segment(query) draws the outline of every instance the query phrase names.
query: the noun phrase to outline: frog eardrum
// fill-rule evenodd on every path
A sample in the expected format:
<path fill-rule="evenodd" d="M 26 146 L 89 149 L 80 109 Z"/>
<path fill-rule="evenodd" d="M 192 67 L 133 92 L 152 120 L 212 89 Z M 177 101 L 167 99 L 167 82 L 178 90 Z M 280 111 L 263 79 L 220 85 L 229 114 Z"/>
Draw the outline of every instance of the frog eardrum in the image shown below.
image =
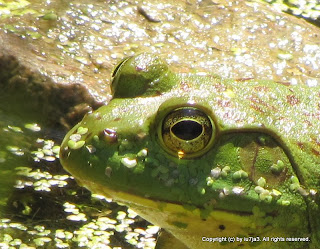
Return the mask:
<path fill-rule="evenodd" d="M 182 107 L 169 112 L 160 125 L 158 137 L 159 137 L 161 143 L 165 150 L 171 154 L 180 158 L 193 158 L 202 155 L 208 150 L 209 142 L 215 138 L 215 126 L 212 120 L 205 113 L 198 109 L 191 107 Z"/>

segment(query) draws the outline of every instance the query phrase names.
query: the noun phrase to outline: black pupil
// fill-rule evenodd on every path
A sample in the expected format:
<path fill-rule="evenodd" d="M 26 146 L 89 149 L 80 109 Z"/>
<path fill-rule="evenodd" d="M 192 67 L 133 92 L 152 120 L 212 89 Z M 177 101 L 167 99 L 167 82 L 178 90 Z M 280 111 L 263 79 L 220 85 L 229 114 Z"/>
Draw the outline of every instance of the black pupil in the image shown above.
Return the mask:
<path fill-rule="evenodd" d="M 185 121 L 181 121 L 172 126 L 171 130 L 174 135 L 183 140 L 191 140 L 197 138 L 202 132 L 202 125 L 201 125 L 197 122 L 190 120 L 183 120 Z"/>

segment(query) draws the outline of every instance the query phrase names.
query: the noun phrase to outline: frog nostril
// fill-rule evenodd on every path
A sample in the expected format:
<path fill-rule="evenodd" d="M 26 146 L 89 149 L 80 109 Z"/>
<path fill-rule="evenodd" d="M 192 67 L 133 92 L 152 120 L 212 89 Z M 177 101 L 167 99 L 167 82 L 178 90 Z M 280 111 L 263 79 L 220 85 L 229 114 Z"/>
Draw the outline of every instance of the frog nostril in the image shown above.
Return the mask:
<path fill-rule="evenodd" d="M 219 229 L 221 230 L 225 230 L 225 226 L 223 225 L 219 225 Z"/>
<path fill-rule="evenodd" d="M 195 121 L 191 120 L 184 120 L 175 124 L 171 127 L 171 131 L 174 135 L 183 140 L 190 140 L 194 139 L 198 137 L 202 134 L 203 130 L 203 129 L 202 125 Z"/>

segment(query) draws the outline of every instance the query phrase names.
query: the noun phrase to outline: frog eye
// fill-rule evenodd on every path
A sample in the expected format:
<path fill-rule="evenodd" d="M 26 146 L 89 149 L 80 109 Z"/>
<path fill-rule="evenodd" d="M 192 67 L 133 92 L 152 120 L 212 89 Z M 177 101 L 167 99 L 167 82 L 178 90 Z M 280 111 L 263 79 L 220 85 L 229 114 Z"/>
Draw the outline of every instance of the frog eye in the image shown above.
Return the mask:
<path fill-rule="evenodd" d="M 196 108 L 190 107 L 182 107 L 174 110 L 167 114 L 162 123 L 159 136 L 164 147 L 169 153 L 179 157 L 180 158 L 193 158 L 201 155 L 207 152 L 215 137 L 215 126 L 211 118 L 202 111 Z"/>
<path fill-rule="evenodd" d="M 113 71 L 112 76 L 111 90 L 114 98 L 126 98 L 142 96 L 153 96 L 158 95 L 165 91 L 170 90 L 174 83 L 171 76 L 172 73 L 168 70 L 168 65 L 158 57 L 154 55 L 146 53 L 142 53 L 135 56 L 129 57 L 124 59 L 120 62 L 118 64 Z"/>

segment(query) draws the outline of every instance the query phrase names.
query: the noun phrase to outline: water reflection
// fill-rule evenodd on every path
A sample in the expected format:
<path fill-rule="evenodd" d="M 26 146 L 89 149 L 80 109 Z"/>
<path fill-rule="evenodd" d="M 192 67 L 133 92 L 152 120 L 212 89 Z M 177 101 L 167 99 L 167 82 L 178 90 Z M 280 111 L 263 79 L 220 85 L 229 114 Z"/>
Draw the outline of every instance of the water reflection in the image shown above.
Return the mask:
<path fill-rule="evenodd" d="M 25 123 L 15 115 L 9 115 L 0 109 L 0 226 L 0 248 L 87 248 L 91 247 L 100 248 L 154 248 L 154 238 L 158 231 L 157 227 L 149 226 L 146 230 L 147 224 L 132 211 L 109 201 L 98 195 L 93 195 L 85 189 L 78 186 L 72 177 L 63 170 L 59 162 L 59 141 L 55 141 L 47 137 L 53 132 L 42 128 L 36 123 Z M 59 129 L 56 133 L 62 133 Z"/>

